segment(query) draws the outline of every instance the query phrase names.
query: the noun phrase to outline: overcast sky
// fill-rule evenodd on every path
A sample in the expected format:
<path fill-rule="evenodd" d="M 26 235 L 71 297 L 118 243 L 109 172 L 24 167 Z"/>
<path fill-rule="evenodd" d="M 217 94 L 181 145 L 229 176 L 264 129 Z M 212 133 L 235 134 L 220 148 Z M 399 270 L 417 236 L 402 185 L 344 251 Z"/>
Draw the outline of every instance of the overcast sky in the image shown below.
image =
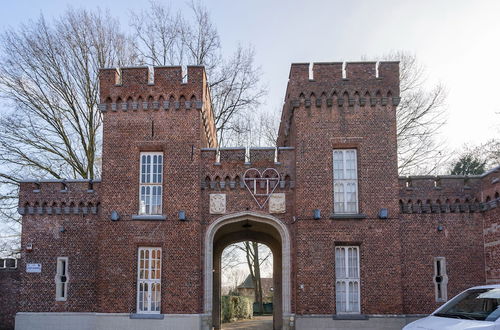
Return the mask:
<path fill-rule="evenodd" d="M 427 70 L 429 84 L 440 82 L 446 86 L 448 93 L 447 105 L 448 122 L 443 131 L 443 137 L 452 148 L 458 148 L 464 143 L 478 143 L 499 135 L 500 107 L 496 98 L 500 73 L 499 55 L 500 45 L 500 1 L 439 1 L 435 0 L 403 1 L 278 1 L 262 0 L 242 1 L 226 0 L 222 1 L 208 0 L 204 2 L 209 9 L 220 34 L 224 52 L 231 54 L 239 43 L 244 45 L 251 44 L 255 48 L 257 64 L 261 67 L 264 81 L 268 87 L 268 96 L 262 111 L 281 109 L 291 62 L 301 62 L 358 60 L 363 57 L 373 58 L 396 50 L 404 50 L 415 54 Z M 115 16 L 120 17 L 124 28 L 130 11 L 140 9 L 148 5 L 147 1 L 128 0 L 87 0 L 82 4 L 67 0 L 15 0 L 0 0 L 0 29 L 18 24 L 43 13 L 47 16 L 58 15 L 70 5 L 76 6 L 109 8 Z M 172 1 L 173 9 L 186 10 L 185 1 Z"/>

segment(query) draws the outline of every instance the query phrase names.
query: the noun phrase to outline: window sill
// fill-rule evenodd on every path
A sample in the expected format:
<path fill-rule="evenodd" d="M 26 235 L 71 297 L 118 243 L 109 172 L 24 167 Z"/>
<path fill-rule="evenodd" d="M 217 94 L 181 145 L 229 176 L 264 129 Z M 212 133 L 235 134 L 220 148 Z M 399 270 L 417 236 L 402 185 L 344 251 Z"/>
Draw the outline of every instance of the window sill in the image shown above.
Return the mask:
<path fill-rule="evenodd" d="M 333 317 L 334 320 L 367 320 L 370 318 L 366 315 L 362 314 L 337 314 L 333 315 Z"/>
<path fill-rule="evenodd" d="M 162 215 L 132 215 L 132 220 L 149 220 L 162 221 L 166 220 L 166 216 Z"/>
<path fill-rule="evenodd" d="M 164 319 L 164 315 L 162 314 L 151 314 L 143 313 L 145 314 L 139 313 L 131 313 L 130 315 L 130 319 Z"/>
<path fill-rule="evenodd" d="M 348 220 L 351 219 L 363 219 L 367 218 L 367 215 L 365 214 L 332 214 L 330 217 L 330 219 L 340 219 L 340 220 L 344 219 Z"/>

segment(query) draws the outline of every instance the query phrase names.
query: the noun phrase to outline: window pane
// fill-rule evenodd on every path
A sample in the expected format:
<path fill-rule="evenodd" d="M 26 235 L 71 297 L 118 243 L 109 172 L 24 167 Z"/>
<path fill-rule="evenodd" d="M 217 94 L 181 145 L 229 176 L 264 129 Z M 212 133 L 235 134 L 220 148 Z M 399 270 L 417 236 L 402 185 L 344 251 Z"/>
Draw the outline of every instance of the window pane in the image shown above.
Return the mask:
<path fill-rule="evenodd" d="M 141 186 L 140 203 L 140 208 L 139 212 L 142 214 L 145 214 L 146 212 L 146 198 L 147 200 L 146 192 L 146 188 L 145 186 Z"/>
<path fill-rule="evenodd" d="M 358 298 L 358 283 L 353 281 L 349 283 L 349 295 L 348 293 L 349 299 L 349 310 L 347 311 L 354 312 L 359 312 L 359 308 L 358 303 L 359 305 Z"/>
<path fill-rule="evenodd" d="M 149 291 L 149 283 L 145 282 L 147 283 L 144 283 L 144 300 L 143 298 L 144 304 L 144 311 L 148 311 L 150 308 L 148 301 Z"/>
<path fill-rule="evenodd" d="M 145 212 L 146 214 L 150 214 L 151 206 L 151 188 L 150 186 L 146 186 L 145 189 Z"/>
<path fill-rule="evenodd" d="M 335 266 L 336 272 L 336 277 L 339 278 L 344 278 L 346 274 L 345 269 L 345 255 L 344 248 L 336 248 L 335 254 L 336 254 Z"/>
<path fill-rule="evenodd" d="M 336 307 L 337 313 L 342 312 L 346 312 L 346 286 L 344 281 L 337 281 L 336 284 Z"/>
<path fill-rule="evenodd" d="M 158 183 L 158 155 L 154 155 L 153 157 L 153 161 L 152 170 L 153 176 L 152 183 Z"/>
<path fill-rule="evenodd" d="M 349 261 L 349 278 L 359 278 L 358 263 L 358 249 L 356 248 L 350 248 L 348 249 Z"/>
<path fill-rule="evenodd" d="M 345 201 L 344 188 L 344 184 L 342 183 L 335 183 L 334 186 L 334 211 L 337 213 L 341 213 L 345 212 Z"/>
<path fill-rule="evenodd" d="M 346 192 L 346 202 L 347 200 L 346 206 L 347 212 L 354 213 L 358 212 L 357 211 L 357 200 L 356 183 L 347 183 Z"/>
<path fill-rule="evenodd" d="M 344 177 L 344 162 L 343 151 L 334 151 L 333 156 L 334 164 L 334 179 L 343 179 Z"/>
<path fill-rule="evenodd" d="M 162 183 L 162 171 L 163 163 L 163 159 L 162 155 L 159 155 L 158 158 L 158 171 L 157 169 L 158 177 L 158 183 Z"/>
<path fill-rule="evenodd" d="M 144 311 L 144 285 L 143 283 L 139 283 L 138 303 L 138 311 Z"/>
<path fill-rule="evenodd" d="M 141 183 L 145 183 L 146 181 L 146 156 L 144 155 L 142 155 L 141 160 Z"/>
<path fill-rule="evenodd" d="M 348 150 L 344 153 L 346 153 L 346 179 L 355 179 L 357 178 L 356 167 L 356 154 L 354 150 Z"/>

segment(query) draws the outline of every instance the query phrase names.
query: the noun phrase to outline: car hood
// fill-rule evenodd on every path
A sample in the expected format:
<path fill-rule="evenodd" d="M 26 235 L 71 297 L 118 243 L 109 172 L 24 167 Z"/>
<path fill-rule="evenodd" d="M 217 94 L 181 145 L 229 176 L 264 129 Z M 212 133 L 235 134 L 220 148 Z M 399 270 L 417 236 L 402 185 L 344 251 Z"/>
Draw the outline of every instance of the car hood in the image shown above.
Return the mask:
<path fill-rule="evenodd" d="M 442 317 L 430 316 L 413 322 L 403 329 L 408 330 L 450 330 L 478 329 L 483 330 L 494 329 L 494 323 L 486 321 L 479 321 L 462 319 L 448 318 Z"/>

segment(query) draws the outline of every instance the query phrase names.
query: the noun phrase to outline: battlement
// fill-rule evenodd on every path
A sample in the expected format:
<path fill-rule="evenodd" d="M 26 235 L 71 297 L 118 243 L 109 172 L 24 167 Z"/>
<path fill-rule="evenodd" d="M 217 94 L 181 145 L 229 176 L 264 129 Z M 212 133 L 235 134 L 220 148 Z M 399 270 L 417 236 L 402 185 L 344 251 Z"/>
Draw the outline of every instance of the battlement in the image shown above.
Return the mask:
<path fill-rule="evenodd" d="M 204 171 L 201 184 L 201 188 L 205 190 L 213 190 L 236 189 L 245 188 L 243 179 L 246 171 L 251 168 L 256 168 L 264 173 L 266 168 L 273 168 L 279 173 L 280 177 L 278 191 L 295 188 L 294 173 L 295 149 L 290 147 L 275 148 L 271 147 L 241 148 L 237 148 L 206 148 L 201 150 L 202 167 Z"/>
<path fill-rule="evenodd" d="M 21 182 L 20 187 L 19 196 L 18 213 L 22 215 L 32 214 L 41 215 L 45 214 L 49 215 L 68 214 L 97 214 L 99 205 L 99 194 L 100 180 L 26 180 Z"/>
<path fill-rule="evenodd" d="M 384 106 L 390 105 L 397 106 L 400 100 L 399 95 L 399 62 L 335 62 L 331 63 L 300 63 L 292 64 L 290 72 L 286 98 L 291 102 L 291 106 L 295 108 L 302 105 L 306 107 L 320 107 L 324 105 L 331 107 L 335 105 L 340 107 L 357 105 L 362 107 L 366 105 L 373 106 L 379 105 Z"/>
<path fill-rule="evenodd" d="M 175 113 L 179 110 L 200 110 L 203 127 L 208 145 L 213 147 L 217 145 L 216 132 L 210 96 L 205 70 L 203 66 L 188 66 L 185 73 L 180 66 L 161 67 L 134 67 L 101 69 L 99 74 L 100 90 L 100 103 L 97 108 L 102 112 L 110 114 L 128 112 L 133 114 L 145 111 L 159 111 Z"/>
<path fill-rule="evenodd" d="M 205 70 L 203 66 L 188 66 L 185 78 L 183 77 L 182 66 L 165 66 L 149 67 L 145 66 L 143 67 L 104 68 L 100 70 L 99 78 L 101 84 L 110 84 L 115 86 L 137 88 L 141 88 L 145 85 L 149 86 L 162 85 L 197 85 L 202 84 L 205 80 Z"/>
<path fill-rule="evenodd" d="M 228 148 L 205 148 L 201 149 L 203 161 L 210 164 L 215 164 L 219 165 L 225 163 L 238 163 L 250 165 L 250 164 L 263 163 L 269 164 L 280 163 L 282 159 L 289 159 L 291 154 L 295 152 L 293 147 L 281 147 L 277 148 L 273 147 L 253 147 L 249 148 L 239 147 L 230 147 Z"/>
<path fill-rule="evenodd" d="M 319 62 L 317 63 L 292 63 L 289 78 L 290 82 L 302 82 L 306 81 L 327 82 L 334 80 L 367 80 L 380 79 L 388 81 L 392 83 L 398 83 L 399 79 L 399 62 Z"/>
<path fill-rule="evenodd" d="M 318 116 L 324 119 L 329 116 L 333 119 L 339 116 L 356 120 L 365 115 L 369 115 L 375 118 L 379 115 L 371 110 L 386 110 L 387 118 L 395 122 L 395 116 L 392 111 L 400 104 L 399 70 L 399 62 L 333 62 L 329 63 L 296 63 L 291 65 L 281 120 L 278 145 L 291 145 L 293 138 L 293 121 L 295 116 L 294 112 L 298 109 L 307 109 L 307 116 Z"/>
<path fill-rule="evenodd" d="M 399 178 L 400 200 L 401 213 L 422 213 L 475 212 L 483 212 L 497 207 L 500 201 L 497 182 L 500 182 L 491 177 L 494 172 L 489 172 L 483 175 L 473 176 L 454 176 L 450 175 L 442 176 L 412 176 Z"/>
<path fill-rule="evenodd" d="M 204 95 L 207 91 L 205 71 L 203 66 L 188 66 L 184 78 L 181 66 L 172 66 L 170 67 L 134 67 L 101 69 L 99 75 L 101 98 L 99 109 L 104 112 L 109 111 L 145 110 L 172 109 L 202 109 L 204 99 Z"/>

